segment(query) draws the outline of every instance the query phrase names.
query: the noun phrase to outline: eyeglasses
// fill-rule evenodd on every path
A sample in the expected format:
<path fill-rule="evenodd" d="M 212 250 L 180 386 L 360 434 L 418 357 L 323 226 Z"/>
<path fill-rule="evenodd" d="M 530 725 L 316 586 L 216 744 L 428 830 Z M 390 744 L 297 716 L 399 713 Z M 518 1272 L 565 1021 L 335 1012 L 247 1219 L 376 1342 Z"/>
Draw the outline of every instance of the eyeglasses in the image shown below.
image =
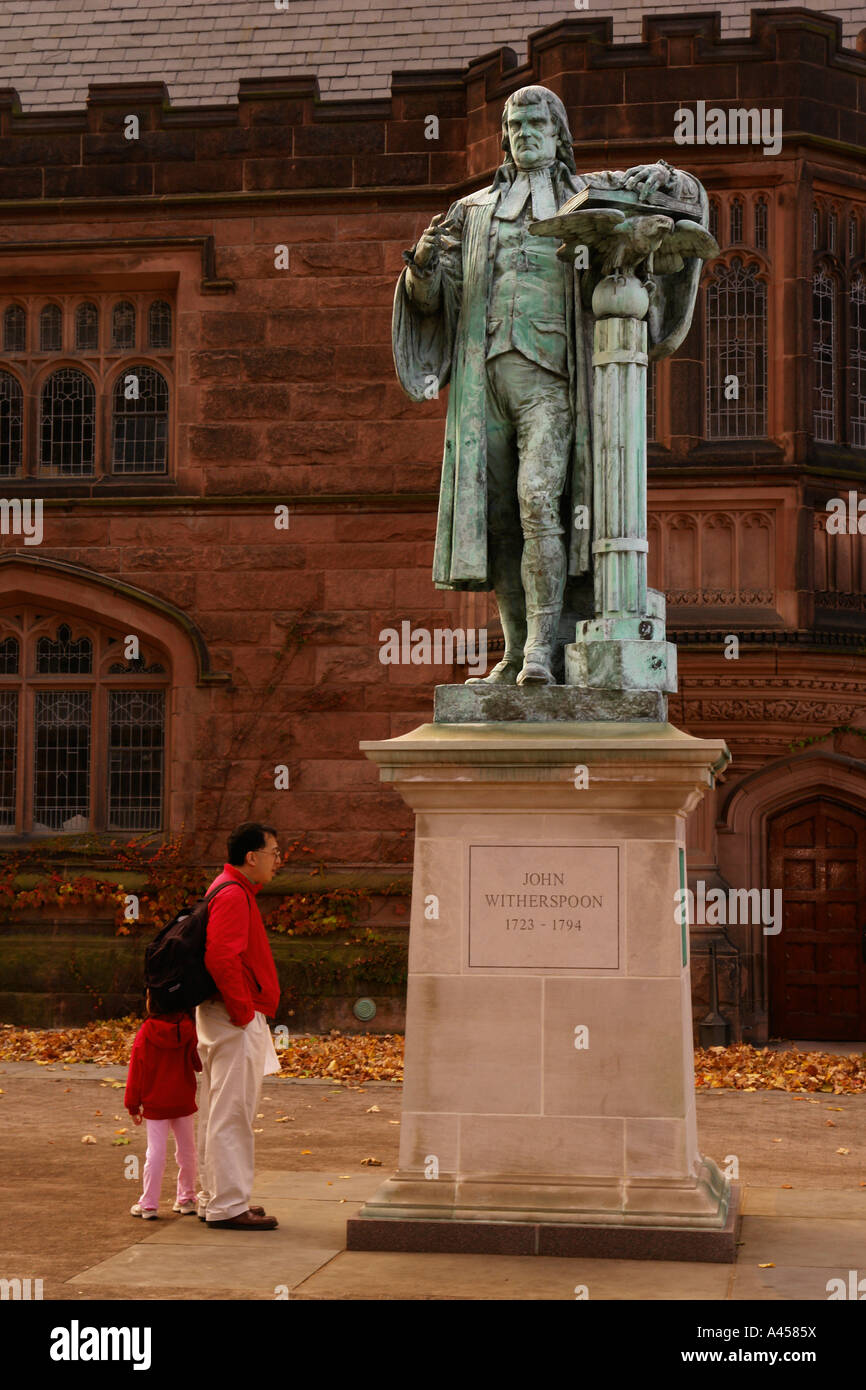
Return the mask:
<path fill-rule="evenodd" d="M 281 850 L 278 848 L 266 849 L 264 848 L 257 852 L 265 853 L 271 855 L 276 858 L 282 858 Z"/>

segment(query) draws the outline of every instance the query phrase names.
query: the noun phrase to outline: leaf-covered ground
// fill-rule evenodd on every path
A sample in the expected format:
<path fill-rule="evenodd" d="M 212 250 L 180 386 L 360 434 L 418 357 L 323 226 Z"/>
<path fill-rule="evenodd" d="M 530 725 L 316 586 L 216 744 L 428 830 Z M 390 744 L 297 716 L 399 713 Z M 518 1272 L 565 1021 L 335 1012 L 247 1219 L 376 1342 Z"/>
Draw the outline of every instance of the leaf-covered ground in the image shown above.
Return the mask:
<path fill-rule="evenodd" d="M 866 1055 L 844 1056 L 824 1052 L 776 1051 L 740 1044 L 695 1051 L 696 1087 L 705 1089 L 778 1090 L 803 1093 L 820 1092 L 838 1095 L 866 1092 Z M 344 1034 L 334 1031 L 327 1035 L 304 1035 L 289 1039 L 280 1054 L 284 1076 L 330 1079 L 359 1084 L 368 1081 L 403 1081 L 403 1035 Z M 128 1062 L 132 1041 L 141 1020 L 129 1017 L 68 1029 L 38 1030 L 0 1024 L 0 1061 L 34 1061 L 43 1065 L 83 1063 L 124 1065 Z"/>
<path fill-rule="evenodd" d="M 696 1087 L 734 1089 L 746 1091 L 777 1090 L 796 1092 L 820 1092 L 838 1095 L 866 1092 L 866 1054 L 843 1056 L 824 1052 L 780 1051 L 756 1048 L 745 1044 L 736 1044 L 726 1047 L 715 1047 L 705 1050 L 697 1049 L 695 1053 Z"/>
<path fill-rule="evenodd" d="M 368 1081 L 403 1081 L 403 1035 L 344 1035 L 335 1031 L 324 1036 L 306 1035 L 291 1039 L 278 1051 L 284 1076 L 319 1078 L 357 1083 Z M 124 1065 L 128 1062 L 134 1036 L 141 1023 L 141 1019 L 127 1018 L 95 1022 L 82 1027 L 52 1030 L 38 1030 L 0 1024 L 0 1061 L 34 1061 L 41 1065 L 83 1063 Z"/>

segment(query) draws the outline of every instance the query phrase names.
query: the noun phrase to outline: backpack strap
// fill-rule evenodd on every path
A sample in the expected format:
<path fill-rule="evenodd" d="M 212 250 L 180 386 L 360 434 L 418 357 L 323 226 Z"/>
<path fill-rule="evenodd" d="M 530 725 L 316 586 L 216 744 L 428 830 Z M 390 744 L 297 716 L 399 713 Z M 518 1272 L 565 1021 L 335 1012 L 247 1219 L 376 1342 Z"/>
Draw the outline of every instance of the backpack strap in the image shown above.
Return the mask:
<path fill-rule="evenodd" d="M 232 886 L 236 886 L 245 892 L 245 899 L 246 895 L 243 885 L 233 880 L 229 880 L 215 888 L 211 893 L 207 894 L 203 900 L 208 905 L 217 894 L 225 888 Z M 251 907 L 248 901 L 249 916 L 251 921 Z"/>

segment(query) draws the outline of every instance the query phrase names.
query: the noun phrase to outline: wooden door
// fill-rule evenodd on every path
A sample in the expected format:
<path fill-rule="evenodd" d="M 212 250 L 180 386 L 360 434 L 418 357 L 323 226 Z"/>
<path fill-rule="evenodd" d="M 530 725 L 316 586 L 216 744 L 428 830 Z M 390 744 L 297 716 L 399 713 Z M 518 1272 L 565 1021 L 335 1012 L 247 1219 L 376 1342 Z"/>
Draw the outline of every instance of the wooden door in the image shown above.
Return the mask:
<path fill-rule="evenodd" d="M 771 1037 L 828 1040 L 861 1040 L 866 1038 L 866 817 L 829 800 L 817 799 L 774 818 L 769 825 L 769 872 L 771 888 L 782 890 L 782 931 L 776 936 L 768 936 L 769 1029 Z"/>

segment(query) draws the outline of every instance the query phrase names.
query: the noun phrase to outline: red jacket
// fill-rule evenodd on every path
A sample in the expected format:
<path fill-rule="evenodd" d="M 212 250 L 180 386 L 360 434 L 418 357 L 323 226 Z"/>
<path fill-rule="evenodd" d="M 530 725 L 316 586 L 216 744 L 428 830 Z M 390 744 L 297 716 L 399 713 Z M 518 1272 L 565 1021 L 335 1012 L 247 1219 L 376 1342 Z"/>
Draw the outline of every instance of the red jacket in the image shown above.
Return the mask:
<path fill-rule="evenodd" d="M 148 1017 L 136 1035 L 133 1046 L 124 1100 L 127 1110 L 133 1115 L 141 1113 L 148 1119 L 169 1119 L 193 1114 L 197 1111 L 195 1073 L 202 1070 L 196 1044 L 197 1040 L 194 1022 L 188 1014 L 176 1013 L 169 1015 Z"/>
<path fill-rule="evenodd" d="M 208 894 L 220 884 L 228 882 L 239 884 L 239 891 L 221 891 L 210 904 L 206 938 L 205 964 L 234 1024 L 244 1026 L 252 1020 L 257 1011 L 273 1018 L 279 1005 L 280 990 L 276 967 L 255 897 L 261 885 L 253 884 L 237 867 L 227 864 L 208 889 Z"/>

